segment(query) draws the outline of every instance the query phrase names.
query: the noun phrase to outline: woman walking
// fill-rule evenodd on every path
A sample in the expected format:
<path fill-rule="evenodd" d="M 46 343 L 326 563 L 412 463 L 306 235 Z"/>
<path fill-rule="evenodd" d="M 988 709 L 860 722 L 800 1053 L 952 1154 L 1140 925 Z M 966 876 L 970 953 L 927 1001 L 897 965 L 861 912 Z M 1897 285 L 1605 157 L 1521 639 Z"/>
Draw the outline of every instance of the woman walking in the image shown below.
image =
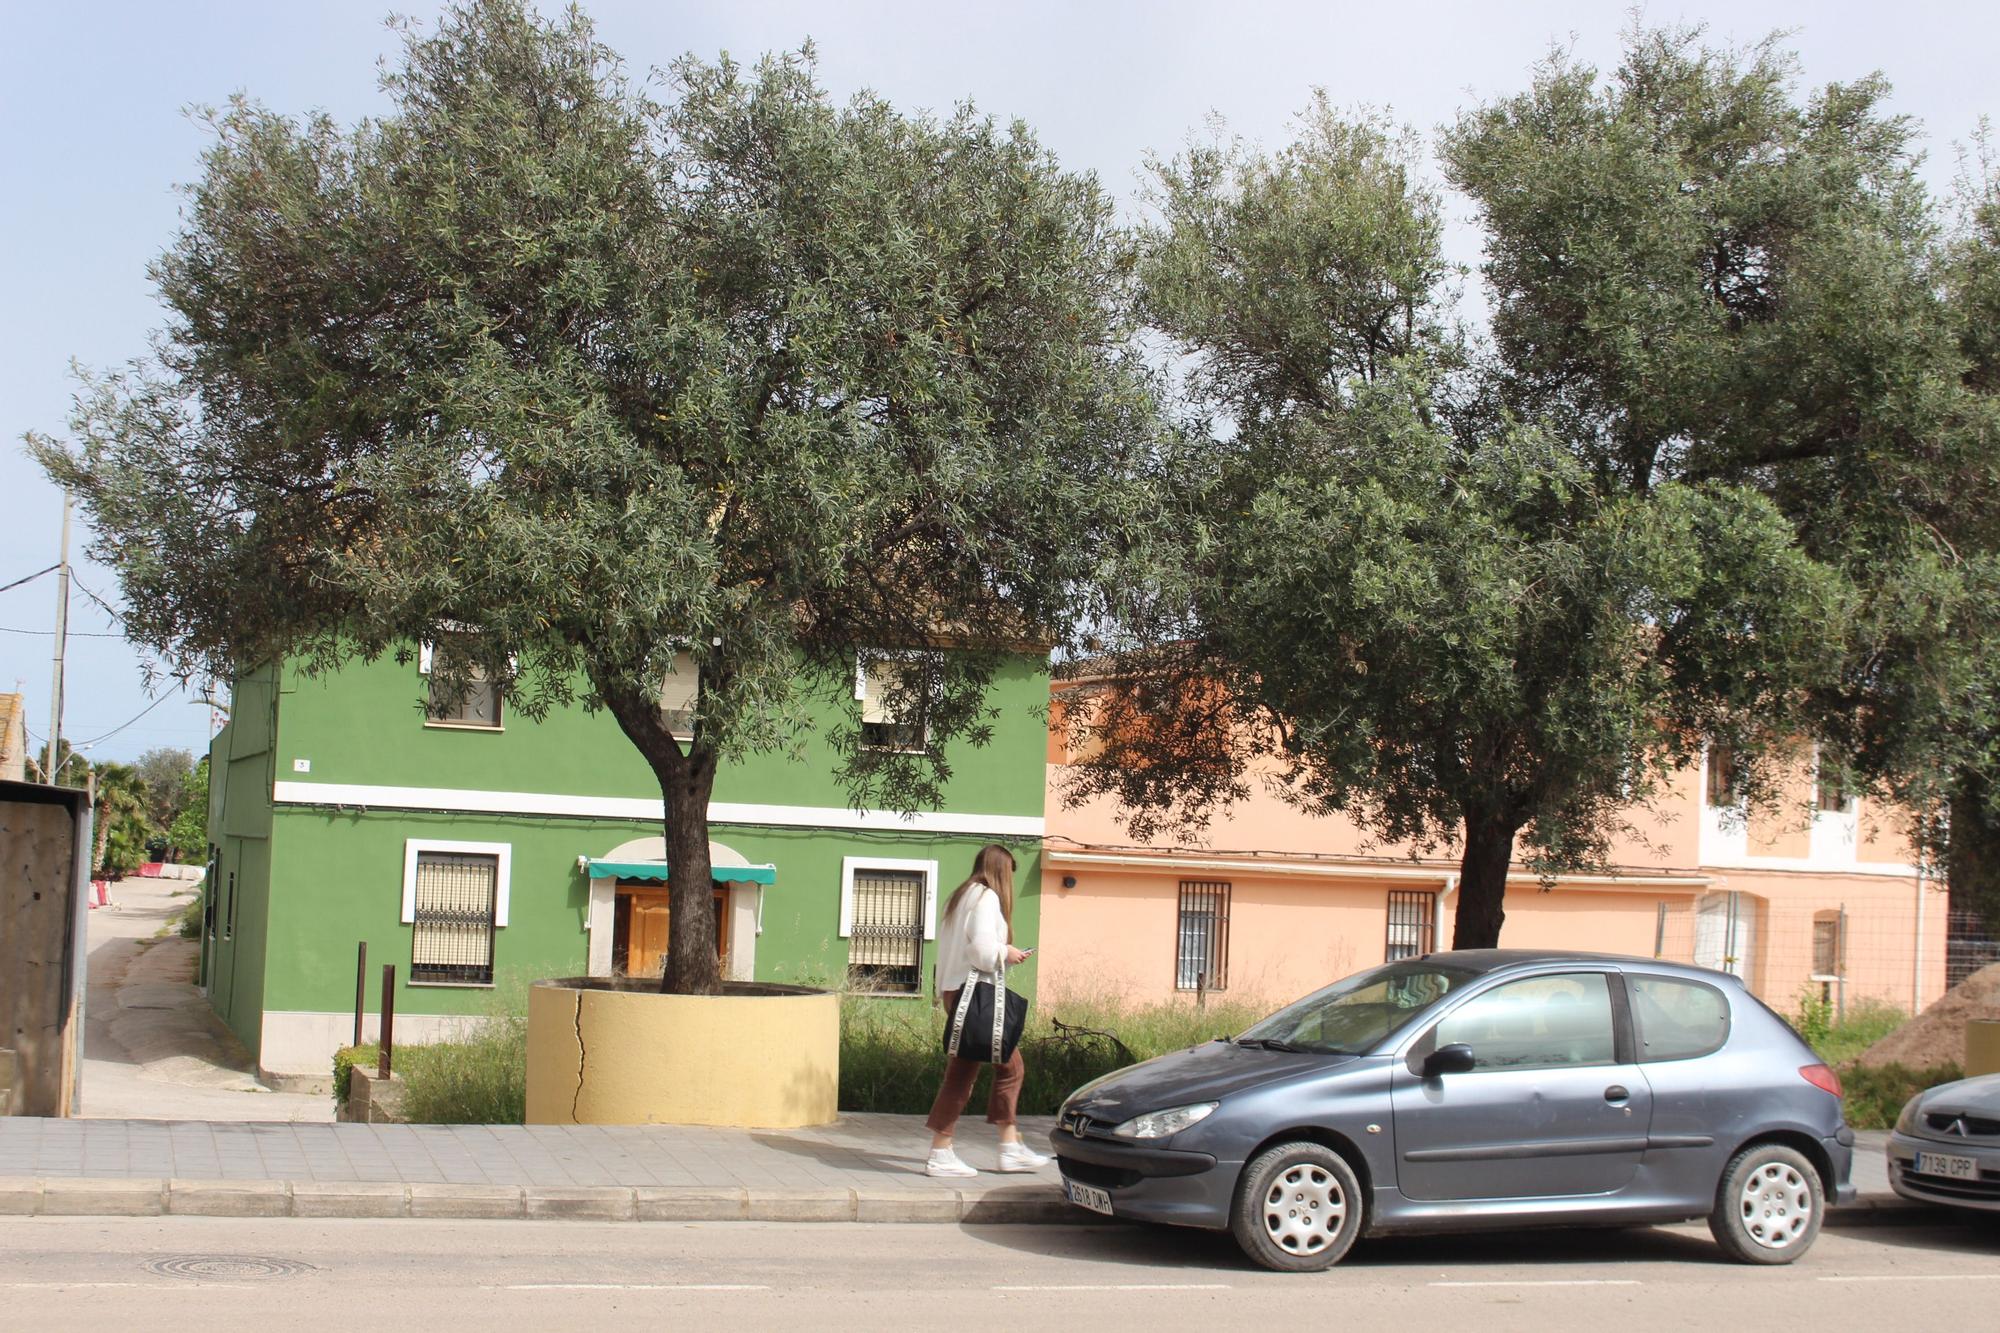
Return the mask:
<path fill-rule="evenodd" d="M 1028 955 L 1010 943 L 1015 858 L 1005 847 L 989 844 L 976 855 L 972 873 L 949 898 L 939 933 L 936 985 L 948 1021 L 955 1012 L 962 987 L 976 982 L 975 972 L 995 977 L 1003 960 L 1010 965 L 1022 963 Z M 983 1065 L 978 1061 L 951 1055 L 926 1125 L 934 1134 L 926 1170 L 929 1176 L 968 1177 L 978 1174 L 953 1149 L 953 1134 Z M 1028 1172 L 1046 1165 L 1049 1159 L 1031 1150 L 1019 1137 L 1017 1106 L 1025 1069 L 1018 1046 L 1005 1063 L 996 1066 L 986 1116 L 1000 1131 L 999 1171 Z"/>

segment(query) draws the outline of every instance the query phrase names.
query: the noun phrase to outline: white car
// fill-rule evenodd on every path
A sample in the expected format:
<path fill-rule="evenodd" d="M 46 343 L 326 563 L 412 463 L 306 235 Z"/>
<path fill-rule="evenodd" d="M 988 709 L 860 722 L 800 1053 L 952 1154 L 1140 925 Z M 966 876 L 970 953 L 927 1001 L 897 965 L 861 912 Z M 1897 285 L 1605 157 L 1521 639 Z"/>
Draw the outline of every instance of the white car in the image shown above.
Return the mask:
<path fill-rule="evenodd" d="M 2000 1074 L 1965 1079 L 1931 1088 L 1912 1098 L 1902 1111 L 1886 1149 L 1889 1180 L 1894 1192 L 1912 1200 L 2000 1212 Z"/>

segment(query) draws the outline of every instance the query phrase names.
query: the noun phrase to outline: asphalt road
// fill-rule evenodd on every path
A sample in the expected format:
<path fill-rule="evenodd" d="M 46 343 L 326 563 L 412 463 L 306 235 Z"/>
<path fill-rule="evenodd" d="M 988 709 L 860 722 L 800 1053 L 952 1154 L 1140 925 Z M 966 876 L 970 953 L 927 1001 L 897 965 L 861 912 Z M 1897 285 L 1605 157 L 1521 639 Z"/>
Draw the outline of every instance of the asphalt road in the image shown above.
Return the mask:
<path fill-rule="evenodd" d="M 1338 1270 L 1295 1278 L 1248 1268 L 1225 1237 L 1127 1226 L 985 1227 L 707 1223 L 682 1226 L 580 1223 L 51 1218 L 0 1219 L 0 1330 L 211 1330 L 360 1327 L 593 1331 L 640 1321 L 651 1327 L 800 1330 L 925 1328 L 1217 1330 L 1276 1327 L 1650 1330 L 1759 1327 L 1886 1330 L 1991 1328 L 2000 1292 L 2000 1217 L 1960 1225 L 1825 1232 L 1808 1258 L 1789 1268 L 1757 1269 L 1722 1262 L 1702 1227 L 1363 1242 Z"/>

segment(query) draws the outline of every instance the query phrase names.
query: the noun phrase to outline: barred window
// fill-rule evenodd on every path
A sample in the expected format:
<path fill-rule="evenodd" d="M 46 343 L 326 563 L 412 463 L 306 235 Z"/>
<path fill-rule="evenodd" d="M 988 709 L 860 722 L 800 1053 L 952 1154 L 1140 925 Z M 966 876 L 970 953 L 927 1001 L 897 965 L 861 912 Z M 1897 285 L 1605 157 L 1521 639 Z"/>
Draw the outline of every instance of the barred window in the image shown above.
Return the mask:
<path fill-rule="evenodd" d="M 925 929 L 926 875 L 917 871 L 857 867 L 852 874 L 849 939 L 849 981 L 856 988 L 876 992 L 918 994 L 922 988 L 922 954 Z"/>
<path fill-rule="evenodd" d="M 1176 953 L 1176 988 L 1182 990 L 1226 990 L 1227 978 L 1230 884 L 1226 882 L 1181 881 L 1179 888 L 1179 907 Z"/>
<path fill-rule="evenodd" d="M 493 981 L 493 951 L 498 873 L 497 855 L 419 851 L 415 861 L 411 982 L 489 984 Z"/>
<path fill-rule="evenodd" d="M 1816 913 L 1812 924 L 1813 954 L 1813 977 L 1838 978 L 1844 974 L 1844 937 L 1845 911 L 1823 911 Z"/>
<path fill-rule="evenodd" d="M 1393 890 L 1388 895 L 1385 963 L 1430 952 L 1434 945 L 1437 895 L 1435 891 Z"/>

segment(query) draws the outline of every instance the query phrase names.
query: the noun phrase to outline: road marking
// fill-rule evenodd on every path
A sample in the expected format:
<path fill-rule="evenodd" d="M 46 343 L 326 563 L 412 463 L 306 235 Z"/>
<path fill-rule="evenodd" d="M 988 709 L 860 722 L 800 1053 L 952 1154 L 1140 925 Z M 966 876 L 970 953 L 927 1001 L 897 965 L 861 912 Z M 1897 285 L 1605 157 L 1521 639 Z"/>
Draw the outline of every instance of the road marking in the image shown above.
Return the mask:
<path fill-rule="evenodd" d="M 2 1284 L 6 1289 L 27 1290 L 127 1289 L 141 1288 L 150 1291 L 162 1292 L 183 1290 L 252 1289 L 254 1284 L 201 1282 L 167 1279 L 151 1282 L 111 1281 L 107 1282 L 64 1281 L 14 1282 Z"/>
<path fill-rule="evenodd" d="M 1902 1274 L 1821 1276 L 1817 1280 L 1823 1282 L 1840 1283 L 1911 1281 L 1973 1281 L 2000 1280 L 2000 1273 L 1956 1274 Z"/>
<path fill-rule="evenodd" d="M 1533 1281 L 1477 1281 L 1473 1283 L 1429 1283 L 1434 1287 L 1642 1287 L 1643 1283 L 1634 1277 L 1546 1277 Z"/>
<path fill-rule="evenodd" d="M 610 1283 L 535 1283 L 531 1284 L 511 1284 L 483 1287 L 490 1290 L 529 1291 L 769 1291 L 769 1286 L 754 1284 L 632 1284 Z"/>
<path fill-rule="evenodd" d="M 1229 1284 L 1209 1283 L 1205 1284 L 1063 1284 L 1041 1285 L 995 1285 L 993 1291 L 1013 1292 L 1148 1291 L 1187 1291 L 1230 1290 Z"/>

